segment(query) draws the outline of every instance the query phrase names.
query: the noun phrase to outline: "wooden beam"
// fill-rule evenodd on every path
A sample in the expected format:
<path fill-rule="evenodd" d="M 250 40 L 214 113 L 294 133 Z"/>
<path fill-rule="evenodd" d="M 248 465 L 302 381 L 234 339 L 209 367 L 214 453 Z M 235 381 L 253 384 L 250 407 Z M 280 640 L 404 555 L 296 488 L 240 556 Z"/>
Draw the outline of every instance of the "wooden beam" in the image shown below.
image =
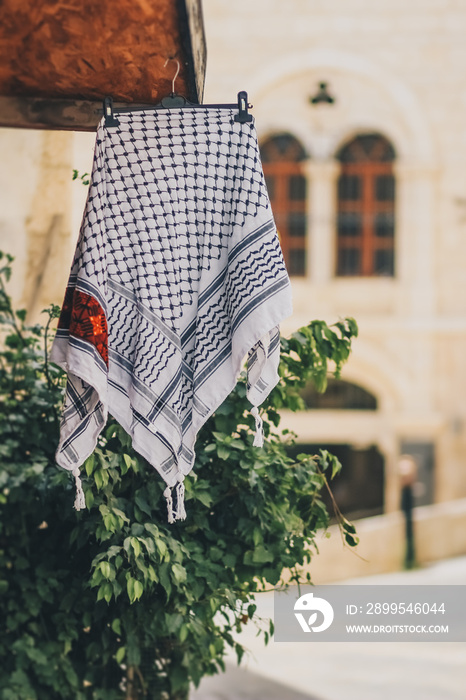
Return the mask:
<path fill-rule="evenodd" d="M 116 103 L 153 105 L 171 92 L 174 62 L 166 63 L 168 58 L 177 58 L 181 69 L 174 89 L 194 103 L 202 100 L 206 52 L 200 0 L 70 0 L 3 0 L 0 4 L 0 125 L 13 127 L 85 130 L 94 130 L 101 116 L 97 113 L 106 95 L 111 95 Z"/>
<path fill-rule="evenodd" d="M 188 92 L 195 97 L 191 101 L 201 103 L 203 98 L 207 54 L 202 11 L 201 0 L 179 0 L 179 11 L 181 38 L 185 56 L 189 57 L 187 65 Z"/>
<path fill-rule="evenodd" d="M 0 127 L 21 128 L 30 128 L 54 130 L 79 131 L 95 131 L 103 113 L 103 103 L 98 101 L 34 98 L 22 98 L 0 97 Z M 132 107 L 151 107 L 152 104 L 132 103 Z M 115 102 L 114 107 L 127 107 L 129 103 Z"/>

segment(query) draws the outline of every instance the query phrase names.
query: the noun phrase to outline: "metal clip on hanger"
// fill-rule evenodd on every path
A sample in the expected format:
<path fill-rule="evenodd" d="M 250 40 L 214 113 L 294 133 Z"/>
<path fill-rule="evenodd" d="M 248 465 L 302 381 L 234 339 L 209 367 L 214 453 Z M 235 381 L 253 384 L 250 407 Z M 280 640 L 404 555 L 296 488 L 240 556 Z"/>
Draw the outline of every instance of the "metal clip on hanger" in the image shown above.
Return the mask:
<path fill-rule="evenodd" d="M 175 60 L 177 64 L 177 70 L 172 80 L 172 90 L 171 94 L 163 98 L 160 103 L 153 105 L 149 105 L 134 107 L 129 106 L 115 108 L 113 105 L 113 99 L 109 96 L 105 97 L 103 107 L 103 113 L 105 117 L 105 125 L 108 127 L 119 126 L 119 121 L 115 117 L 115 113 L 130 113 L 140 111 L 175 108 L 182 109 L 207 109 L 211 108 L 222 109 L 231 109 L 238 108 L 238 112 L 234 117 L 235 121 L 241 123 L 252 122 L 252 116 L 247 110 L 253 106 L 248 103 L 247 92 L 243 91 L 238 93 L 238 100 L 237 104 L 197 104 L 189 102 L 184 96 L 175 93 L 175 82 L 180 70 L 180 65 L 178 59 L 166 59 L 165 67 L 170 60 Z"/>
<path fill-rule="evenodd" d="M 105 125 L 108 127 L 119 126 L 120 122 L 114 117 L 113 98 L 109 96 L 105 96 L 103 104 L 103 113 L 105 117 Z"/>
<path fill-rule="evenodd" d="M 248 112 L 248 97 L 246 91 L 242 91 L 238 93 L 238 114 L 235 115 L 234 119 L 236 122 L 243 123 L 251 122 L 253 117 Z"/>

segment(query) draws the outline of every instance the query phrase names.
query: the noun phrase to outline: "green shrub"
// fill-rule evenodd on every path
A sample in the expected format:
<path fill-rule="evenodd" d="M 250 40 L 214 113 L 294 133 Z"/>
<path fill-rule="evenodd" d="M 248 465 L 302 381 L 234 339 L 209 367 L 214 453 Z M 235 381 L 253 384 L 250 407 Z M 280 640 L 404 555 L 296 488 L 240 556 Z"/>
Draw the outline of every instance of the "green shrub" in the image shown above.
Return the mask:
<path fill-rule="evenodd" d="M 220 671 L 227 648 L 233 646 L 240 661 L 244 650 L 233 636 L 249 620 L 255 620 L 255 594 L 263 588 L 279 585 L 285 568 L 298 580 L 300 566 L 308 562 L 316 548 L 316 531 L 328 524 L 328 514 L 318 494 L 341 465 L 325 451 L 318 456 L 300 455 L 296 463 L 287 457 L 286 446 L 294 438 L 278 434 L 279 408 L 302 408 L 299 390 L 310 378 L 323 390 L 330 360 L 338 371 L 347 358 L 358 327 L 350 318 L 331 327 L 316 321 L 282 342 L 281 385 L 274 390 L 263 410 L 266 443 L 264 449 L 253 447 L 253 423 L 245 393 L 244 378 L 199 434 L 195 472 L 186 479 L 187 520 L 168 525 L 162 479 L 131 447 L 129 436 L 111 419 L 82 471 L 87 510 L 74 511 L 74 479 L 54 463 L 64 379 L 60 370 L 48 363 L 49 327 L 58 309 L 51 307 L 46 327 L 26 327 L 24 311 L 13 311 L 4 283 L 11 273 L 11 257 L 0 254 L 0 318 L 5 343 L 0 355 L 0 700 L 109 700 L 124 698 L 186 698 L 190 682 L 197 684 L 204 675 Z M 353 526 L 341 521 L 349 544 L 356 543 Z M 272 630 L 264 631 L 266 642 Z"/>

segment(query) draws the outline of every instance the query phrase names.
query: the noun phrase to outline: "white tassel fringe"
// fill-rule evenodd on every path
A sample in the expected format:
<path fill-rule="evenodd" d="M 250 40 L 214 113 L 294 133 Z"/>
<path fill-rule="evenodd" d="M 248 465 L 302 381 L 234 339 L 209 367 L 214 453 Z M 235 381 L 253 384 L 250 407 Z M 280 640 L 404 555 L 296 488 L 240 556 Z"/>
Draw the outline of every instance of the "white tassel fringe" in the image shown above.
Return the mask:
<path fill-rule="evenodd" d="M 177 500 L 177 513 L 176 518 L 182 520 L 186 519 L 186 513 L 184 503 L 185 486 L 183 481 L 179 481 L 176 488 Z"/>
<path fill-rule="evenodd" d="M 173 500 L 172 498 L 171 487 L 167 487 L 164 492 L 164 496 L 167 502 L 168 520 L 170 524 L 174 522 Z"/>
<path fill-rule="evenodd" d="M 179 481 L 176 485 L 176 487 L 167 487 L 164 492 L 164 495 L 167 502 L 168 520 L 170 524 L 175 522 L 177 520 L 182 520 L 186 519 L 186 513 L 184 503 L 184 497 L 185 489 L 183 481 Z M 172 488 L 176 488 L 176 508 L 174 508 L 172 492 Z"/>
<path fill-rule="evenodd" d="M 263 422 L 259 414 L 259 410 L 256 406 L 252 406 L 251 413 L 255 420 L 255 426 L 256 430 L 254 439 L 253 446 L 259 447 L 263 447 L 264 441 L 263 426 Z"/>
<path fill-rule="evenodd" d="M 77 466 L 72 472 L 75 479 L 76 495 L 74 503 L 74 507 L 77 511 L 85 509 L 86 507 L 84 492 L 82 486 L 82 482 L 80 476 L 80 470 Z"/>

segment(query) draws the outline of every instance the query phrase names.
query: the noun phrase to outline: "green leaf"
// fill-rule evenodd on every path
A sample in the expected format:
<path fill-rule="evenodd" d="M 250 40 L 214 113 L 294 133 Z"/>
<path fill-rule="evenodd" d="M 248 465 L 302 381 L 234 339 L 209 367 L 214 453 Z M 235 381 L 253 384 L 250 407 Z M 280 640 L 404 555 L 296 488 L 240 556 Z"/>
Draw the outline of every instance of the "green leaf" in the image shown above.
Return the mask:
<path fill-rule="evenodd" d="M 168 548 L 166 544 L 162 539 L 158 538 L 157 537 L 154 541 L 162 559 L 166 560 L 167 558 L 168 552 Z"/>
<path fill-rule="evenodd" d="M 347 532 L 352 534 L 356 534 L 356 529 L 354 525 L 348 521 L 344 520 L 346 521 L 343 524 L 343 529 Z"/>
<path fill-rule="evenodd" d="M 141 597 L 144 590 L 142 583 L 136 579 L 131 576 L 129 576 L 127 580 L 127 593 L 131 603 L 133 603 Z"/>
<path fill-rule="evenodd" d="M 96 459 L 95 460 L 95 455 L 93 452 L 87 459 L 84 464 L 84 467 L 87 475 L 89 476 L 93 473 L 95 465 Z"/>
<path fill-rule="evenodd" d="M 120 664 L 122 663 L 125 657 L 126 653 L 126 649 L 124 646 L 120 646 L 122 647 L 119 647 L 115 654 L 115 658 L 117 663 Z"/>
<path fill-rule="evenodd" d="M 106 582 L 100 586 L 98 592 L 97 597 L 97 601 L 104 599 L 108 604 L 112 598 L 113 594 L 113 587 L 110 582 Z"/>
<path fill-rule="evenodd" d="M 358 546 L 359 542 L 359 538 L 354 535 L 350 533 L 346 532 L 345 535 L 345 540 L 348 545 L 352 547 Z"/>
<path fill-rule="evenodd" d="M 112 622 L 111 626 L 113 631 L 118 635 L 121 635 L 122 631 L 121 630 L 121 621 L 119 618 L 115 618 Z"/>
<path fill-rule="evenodd" d="M 225 445 L 217 445 L 217 454 L 220 459 L 226 460 L 230 457 L 231 451 L 231 449 Z"/>
<path fill-rule="evenodd" d="M 100 470 L 98 470 L 94 472 L 94 479 L 96 486 L 98 490 L 101 490 L 104 485 L 104 483 L 103 472 Z"/>
<path fill-rule="evenodd" d="M 172 573 L 173 577 L 177 583 L 182 583 L 186 582 L 187 578 L 187 576 L 186 569 L 178 563 L 174 563 L 172 566 Z"/>
<path fill-rule="evenodd" d="M 140 581 L 136 580 L 135 579 L 134 588 L 134 594 L 135 600 L 138 600 L 142 595 L 144 591 L 144 589 L 143 585 Z"/>
<path fill-rule="evenodd" d="M 139 541 L 136 537 L 131 537 L 130 541 L 132 549 L 133 549 L 135 557 L 139 557 L 141 553 L 141 545 Z"/>
<path fill-rule="evenodd" d="M 236 555 L 229 553 L 224 555 L 223 560 L 222 560 L 225 567 L 233 567 L 237 564 L 237 559 Z"/>
<path fill-rule="evenodd" d="M 102 561 L 99 565 L 100 571 L 101 571 L 104 578 L 108 580 L 113 580 L 115 577 L 115 571 L 114 567 L 110 562 L 106 561 Z"/>
<path fill-rule="evenodd" d="M 242 646 L 238 643 L 237 642 L 234 646 L 237 658 L 237 662 L 239 666 L 240 664 L 242 659 L 245 652 L 245 650 L 243 646 Z"/>
<path fill-rule="evenodd" d="M 260 545 L 255 548 L 253 554 L 252 559 L 254 563 L 261 563 L 272 562 L 274 561 L 274 557 L 273 553 L 267 550 L 264 546 Z"/>
<path fill-rule="evenodd" d="M 213 499 L 211 494 L 205 491 L 196 491 L 195 494 L 195 498 L 196 500 L 201 502 L 204 506 L 209 507 L 212 505 Z"/>
<path fill-rule="evenodd" d="M 140 509 L 140 510 L 146 514 L 146 515 L 151 516 L 152 512 L 152 510 L 147 501 L 141 494 L 137 494 L 134 499 L 136 504 Z"/>

